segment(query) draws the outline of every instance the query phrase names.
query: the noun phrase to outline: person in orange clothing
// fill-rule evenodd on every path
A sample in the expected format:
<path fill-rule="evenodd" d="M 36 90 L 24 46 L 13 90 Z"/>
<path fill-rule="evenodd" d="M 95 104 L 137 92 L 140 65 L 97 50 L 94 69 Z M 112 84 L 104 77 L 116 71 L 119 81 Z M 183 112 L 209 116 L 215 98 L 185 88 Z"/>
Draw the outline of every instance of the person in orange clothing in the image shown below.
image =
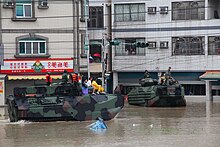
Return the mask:
<path fill-rule="evenodd" d="M 95 80 L 93 80 L 92 83 L 92 85 L 95 91 L 100 92 L 104 92 L 104 88 L 100 85 L 99 86 Z"/>
<path fill-rule="evenodd" d="M 75 73 L 72 75 L 72 79 L 74 83 L 78 83 L 79 82 L 79 78 L 77 73 Z"/>
<path fill-rule="evenodd" d="M 49 72 L 47 72 L 46 77 L 46 82 L 47 86 L 50 86 L 52 82 L 52 77 L 51 77 Z"/>

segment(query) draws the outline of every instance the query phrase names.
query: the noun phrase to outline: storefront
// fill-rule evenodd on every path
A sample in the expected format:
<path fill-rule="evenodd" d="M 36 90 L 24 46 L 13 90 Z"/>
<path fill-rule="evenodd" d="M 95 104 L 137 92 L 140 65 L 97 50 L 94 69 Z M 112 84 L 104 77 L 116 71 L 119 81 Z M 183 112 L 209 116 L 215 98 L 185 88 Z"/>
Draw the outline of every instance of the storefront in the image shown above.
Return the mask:
<path fill-rule="evenodd" d="M 65 70 L 70 73 L 74 72 L 73 62 L 73 58 L 51 58 L 47 59 L 5 59 L 4 62 L 4 66 L 1 67 L 0 76 L 0 106 L 4 106 L 6 102 L 6 97 L 11 94 L 13 94 L 13 91 L 14 87 L 18 87 L 22 86 L 23 87 L 37 85 L 46 85 L 45 81 L 46 77 L 45 76 L 47 72 L 50 72 L 52 78 L 54 83 L 61 82 L 62 74 L 64 70 Z"/>
<path fill-rule="evenodd" d="M 206 71 L 202 76 L 201 74 L 200 79 L 205 81 L 206 85 L 206 97 L 208 101 L 213 101 L 213 96 L 220 96 L 220 71 L 216 70 L 212 71 Z"/>

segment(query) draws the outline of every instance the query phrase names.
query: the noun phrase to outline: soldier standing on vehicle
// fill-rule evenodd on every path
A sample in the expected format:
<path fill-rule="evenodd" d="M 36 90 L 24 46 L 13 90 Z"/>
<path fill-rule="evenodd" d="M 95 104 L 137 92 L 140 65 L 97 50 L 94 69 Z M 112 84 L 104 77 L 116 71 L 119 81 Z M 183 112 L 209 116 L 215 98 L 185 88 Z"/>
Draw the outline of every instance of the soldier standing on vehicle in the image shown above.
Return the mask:
<path fill-rule="evenodd" d="M 169 67 L 167 73 L 170 78 L 171 76 L 171 67 Z"/>
<path fill-rule="evenodd" d="M 145 78 L 151 78 L 151 76 L 149 72 L 147 71 L 149 70 L 145 70 L 144 77 Z"/>

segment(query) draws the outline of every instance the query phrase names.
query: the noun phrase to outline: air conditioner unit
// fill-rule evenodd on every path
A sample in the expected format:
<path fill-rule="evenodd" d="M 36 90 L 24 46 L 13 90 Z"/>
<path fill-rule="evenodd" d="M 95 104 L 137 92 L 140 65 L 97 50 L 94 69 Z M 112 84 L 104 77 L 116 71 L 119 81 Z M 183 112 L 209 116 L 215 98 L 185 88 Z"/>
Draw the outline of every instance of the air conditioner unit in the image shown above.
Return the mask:
<path fill-rule="evenodd" d="M 156 7 L 148 7 L 148 14 L 156 14 Z"/>
<path fill-rule="evenodd" d="M 42 1 L 41 4 L 42 7 L 48 7 L 48 2 L 46 1 Z"/>
<path fill-rule="evenodd" d="M 13 7 L 13 5 L 14 5 L 12 0 L 7 0 L 4 2 L 4 6 L 7 7 Z"/>
<path fill-rule="evenodd" d="M 168 42 L 160 42 L 160 48 L 163 49 L 167 49 L 168 47 Z"/>
<path fill-rule="evenodd" d="M 168 7 L 160 7 L 160 14 L 168 14 Z"/>
<path fill-rule="evenodd" d="M 149 46 L 148 45 L 148 49 L 155 49 L 156 47 L 156 42 L 148 42 Z"/>

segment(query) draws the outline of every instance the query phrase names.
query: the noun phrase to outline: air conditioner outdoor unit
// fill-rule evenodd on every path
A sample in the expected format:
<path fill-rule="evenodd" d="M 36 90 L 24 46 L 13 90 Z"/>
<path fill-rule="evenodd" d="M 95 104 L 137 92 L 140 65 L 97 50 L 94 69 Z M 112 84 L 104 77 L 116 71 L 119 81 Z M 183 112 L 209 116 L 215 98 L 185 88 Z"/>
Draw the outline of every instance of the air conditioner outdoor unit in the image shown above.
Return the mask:
<path fill-rule="evenodd" d="M 168 48 L 168 42 L 160 42 L 160 48 L 164 48 L 164 49 Z"/>
<path fill-rule="evenodd" d="M 5 6 L 10 7 L 14 6 L 13 5 L 13 1 L 12 0 L 8 0 L 5 2 Z"/>
<path fill-rule="evenodd" d="M 156 42 L 148 42 L 149 44 L 148 48 L 151 49 L 155 49 L 156 47 Z"/>
<path fill-rule="evenodd" d="M 160 14 L 168 14 L 168 7 L 160 7 Z"/>
<path fill-rule="evenodd" d="M 41 4 L 42 7 L 47 7 L 48 6 L 48 2 L 46 1 L 42 1 Z"/>
<path fill-rule="evenodd" d="M 156 7 L 148 7 L 148 14 L 156 14 Z"/>

